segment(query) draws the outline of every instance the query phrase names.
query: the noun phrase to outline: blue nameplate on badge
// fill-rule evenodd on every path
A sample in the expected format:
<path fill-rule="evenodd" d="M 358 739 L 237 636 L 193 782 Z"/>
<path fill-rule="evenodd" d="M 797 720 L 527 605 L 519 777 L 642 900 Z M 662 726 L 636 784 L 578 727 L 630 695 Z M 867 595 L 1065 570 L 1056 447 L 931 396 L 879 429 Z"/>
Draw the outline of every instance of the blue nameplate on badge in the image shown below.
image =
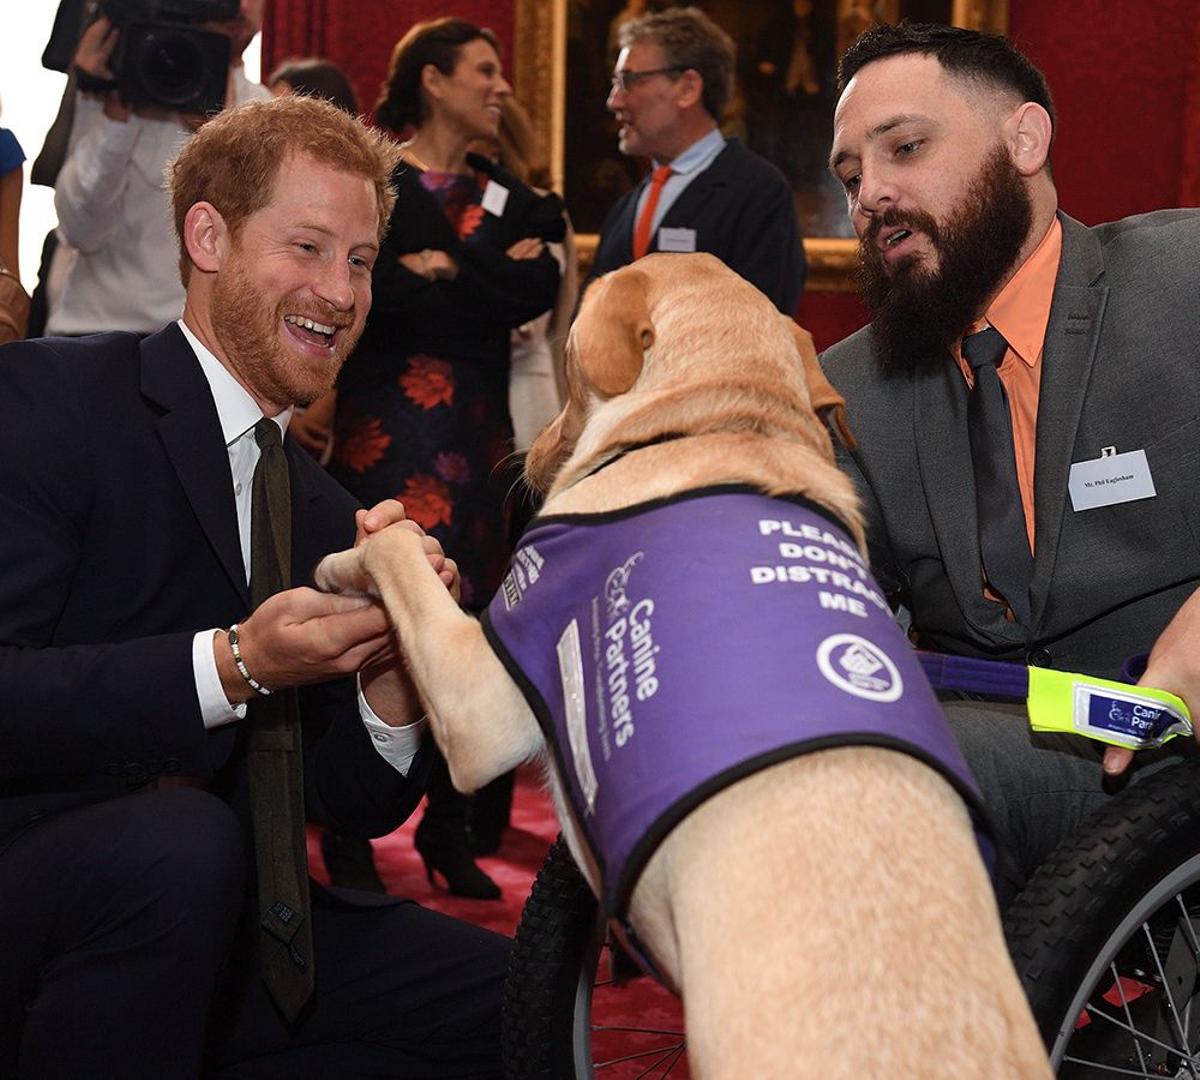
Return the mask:
<path fill-rule="evenodd" d="M 687 228 L 659 228 L 657 236 L 657 250 L 661 252 L 686 253 L 692 253 L 696 252 L 697 237 L 696 230 Z"/>
<path fill-rule="evenodd" d="M 1183 717 L 1166 706 L 1146 699 L 1140 701 L 1106 694 L 1090 688 L 1086 696 L 1087 706 L 1086 721 L 1077 725 L 1080 730 L 1109 736 L 1109 740 L 1133 749 L 1155 748 L 1162 745 L 1168 735 L 1192 734 L 1191 724 Z"/>
<path fill-rule="evenodd" d="M 1108 454 L 1099 458 L 1072 464 L 1069 479 L 1069 492 L 1075 512 L 1156 497 L 1156 492 L 1144 449 L 1117 454 Z"/>

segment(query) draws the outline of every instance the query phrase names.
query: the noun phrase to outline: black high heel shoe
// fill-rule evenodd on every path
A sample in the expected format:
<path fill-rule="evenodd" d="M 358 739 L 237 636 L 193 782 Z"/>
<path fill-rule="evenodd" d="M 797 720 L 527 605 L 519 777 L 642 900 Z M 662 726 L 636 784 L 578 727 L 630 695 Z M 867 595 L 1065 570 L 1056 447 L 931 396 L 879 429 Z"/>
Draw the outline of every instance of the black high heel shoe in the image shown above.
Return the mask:
<path fill-rule="evenodd" d="M 503 836 L 510 823 L 514 786 L 515 772 L 511 771 L 498 777 L 486 785 L 472 796 L 468 809 L 468 830 L 471 853 L 475 856 L 495 854 L 500 848 Z"/>
<path fill-rule="evenodd" d="M 465 831 L 456 837 L 441 836 L 426 828 L 423 819 L 415 832 L 414 845 L 424 864 L 428 881 L 433 885 L 435 870 L 444 880 L 448 891 L 456 896 L 487 900 L 499 899 L 502 894 L 500 887 L 476 865 L 470 853 Z"/>

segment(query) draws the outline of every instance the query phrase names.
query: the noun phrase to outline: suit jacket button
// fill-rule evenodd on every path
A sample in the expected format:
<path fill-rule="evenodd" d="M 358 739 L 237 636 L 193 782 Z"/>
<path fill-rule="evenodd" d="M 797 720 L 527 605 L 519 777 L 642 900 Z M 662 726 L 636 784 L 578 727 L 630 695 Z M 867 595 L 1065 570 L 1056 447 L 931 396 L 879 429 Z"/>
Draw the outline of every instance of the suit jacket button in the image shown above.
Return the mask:
<path fill-rule="evenodd" d="M 179 773 L 181 768 L 179 760 L 174 758 L 167 758 L 163 763 L 162 768 L 162 772 L 173 775 Z"/>
<path fill-rule="evenodd" d="M 146 776 L 145 767 L 141 762 L 131 762 L 126 763 L 125 772 L 126 776 L 136 778 Z"/>
<path fill-rule="evenodd" d="M 120 763 L 110 763 L 105 766 L 104 771 L 106 775 L 115 777 L 123 775 L 124 769 Z"/>
<path fill-rule="evenodd" d="M 1029 651 L 1026 658 L 1029 665 L 1040 667 L 1050 667 L 1053 657 L 1049 650 L 1043 647 L 1038 647 Z"/>

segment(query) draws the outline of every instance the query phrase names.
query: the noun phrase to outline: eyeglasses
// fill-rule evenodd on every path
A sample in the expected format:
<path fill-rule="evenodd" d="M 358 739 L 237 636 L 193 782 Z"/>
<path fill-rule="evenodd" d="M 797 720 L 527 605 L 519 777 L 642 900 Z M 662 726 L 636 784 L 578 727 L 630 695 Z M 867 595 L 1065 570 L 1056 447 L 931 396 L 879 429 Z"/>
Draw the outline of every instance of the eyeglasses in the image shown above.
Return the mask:
<path fill-rule="evenodd" d="M 677 74 L 686 71 L 687 67 L 677 66 L 672 66 L 655 69 L 639 70 L 619 70 L 614 73 L 611 79 L 612 89 L 627 92 L 638 83 L 650 77 L 657 75 Z"/>

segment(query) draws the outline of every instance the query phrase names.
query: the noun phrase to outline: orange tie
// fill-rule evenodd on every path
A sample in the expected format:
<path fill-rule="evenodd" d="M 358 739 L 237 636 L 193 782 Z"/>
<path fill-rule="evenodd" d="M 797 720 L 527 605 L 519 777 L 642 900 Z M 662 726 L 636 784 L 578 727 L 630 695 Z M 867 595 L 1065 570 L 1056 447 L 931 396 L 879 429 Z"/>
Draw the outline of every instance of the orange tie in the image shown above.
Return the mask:
<path fill-rule="evenodd" d="M 664 184 L 672 173 L 670 165 L 661 165 L 654 170 L 648 197 L 636 224 L 633 237 L 633 259 L 639 259 L 646 254 L 650 245 L 651 226 Z"/>

